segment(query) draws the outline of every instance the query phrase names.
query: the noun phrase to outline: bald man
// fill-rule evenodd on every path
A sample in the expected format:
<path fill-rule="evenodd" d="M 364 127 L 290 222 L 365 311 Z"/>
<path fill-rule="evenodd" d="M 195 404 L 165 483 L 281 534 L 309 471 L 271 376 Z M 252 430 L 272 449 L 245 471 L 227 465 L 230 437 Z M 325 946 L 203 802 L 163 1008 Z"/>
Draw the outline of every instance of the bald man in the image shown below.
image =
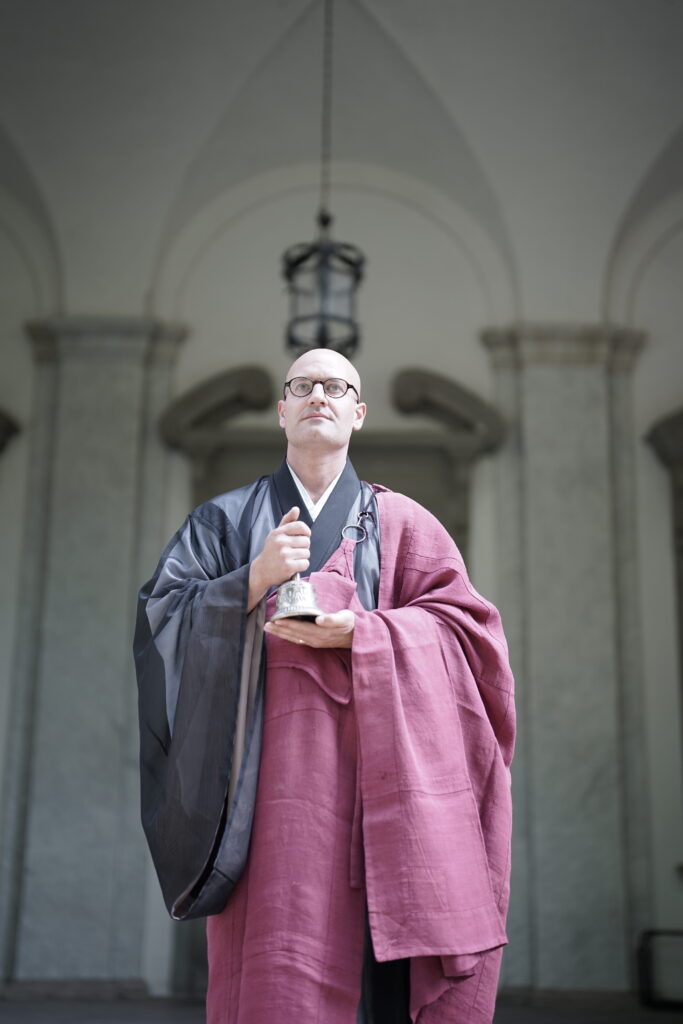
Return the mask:
<path fill-rule="evenodd" d="M 143 823 L 168 909 L 176 919 L 208 915 L 207 1024 L 446 1024 L 491 1024 L 504 934 L 509 885 L 510 809 L 509 769 L 514 733 L 513 687 L 498 612 L 473 589 L 453 540 L 432 516 L 409 498 L 360 482 L 347 456 L 351 435 L 363 426 L 366 409 L 356 368 L 338 353 L 324 349 L 308 351 L 291 365 L 277 413 L 287 441 L 286 458 L 272 475 L 206 502 L 191 514 L 165 550 L 153 578 L 140 591 L 135 647 L 139 683 Z M 277 588 L 296 573 L 311 579 L 321 613 L 308 619 L 280 618 L 272 622 Z"/>

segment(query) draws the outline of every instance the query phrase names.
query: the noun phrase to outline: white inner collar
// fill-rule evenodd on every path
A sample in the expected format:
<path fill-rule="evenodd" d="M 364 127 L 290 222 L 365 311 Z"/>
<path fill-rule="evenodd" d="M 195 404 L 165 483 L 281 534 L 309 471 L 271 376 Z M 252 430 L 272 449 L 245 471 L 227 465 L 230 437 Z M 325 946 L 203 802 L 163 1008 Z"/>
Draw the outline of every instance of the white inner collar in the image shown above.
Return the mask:
<path fill-rule="evenodd" d="M 287 463 L 288 468 L 293 479 L 299 491 L 303 502 L 312 520 L 315 521 L 322 509 L 343 472 L 343 467 L 340 472 L 331 482 L 317 502 L 313 502 L 305 487 L 289 464 Z"/>

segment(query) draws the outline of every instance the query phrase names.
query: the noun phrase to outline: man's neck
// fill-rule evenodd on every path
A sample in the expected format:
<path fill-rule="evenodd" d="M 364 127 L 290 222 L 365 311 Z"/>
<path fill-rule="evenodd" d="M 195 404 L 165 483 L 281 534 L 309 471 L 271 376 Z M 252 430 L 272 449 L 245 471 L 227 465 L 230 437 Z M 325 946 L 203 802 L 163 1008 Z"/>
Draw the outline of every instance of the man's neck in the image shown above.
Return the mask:
<path fill-rule="evenodd" d="M 287 462 L 302 483 L 314 503 L 318 501 L 332 481 L 342 472 L 346 461 L 346 450 L 337 451 L 332 453 L 323 453 L 311 456 L 310 452 L 302 453 L 290 446 L 287 452 Z"/>

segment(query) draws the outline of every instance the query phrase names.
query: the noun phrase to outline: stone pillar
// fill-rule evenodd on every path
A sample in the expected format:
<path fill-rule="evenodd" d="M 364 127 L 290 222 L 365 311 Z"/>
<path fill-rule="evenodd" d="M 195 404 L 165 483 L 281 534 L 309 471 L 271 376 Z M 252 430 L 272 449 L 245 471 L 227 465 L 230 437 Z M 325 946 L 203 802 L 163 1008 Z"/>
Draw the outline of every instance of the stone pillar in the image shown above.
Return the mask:
<path fill-rule="evenodd" d="M 648 828 L 641 709 L 633 480 L 634 436 L 630 416 L 631 369 L 644 338 L 627 329 L 525 326 L 482 334 L 496 373 L 499 403 L 510 429 L 499 459 L 501 606 L 518 683 L 519 740 L 514 768 L 515 825 L 513 891 L 505 983 L 539 989 L 622 990 L 631 988 L 635 934 L 648 923 Z"/>
<path fill-rule="evenodd" d="M 680 658 L 680 665 L 683 670 L 683 408 L 661 419 L 650 429 L 646 438 L 670 474 L 672 503 L 673 537 L 678 603 L 678 631 Z M 680 683 L 683 687 L 683 673 Z"/>
<path fill-rule="evenodd" d="M 164 502 L 152 427 L 166 398 L 169 372 L 182 331 L 148 319 L 72 317 L 32 323 L 27 327 L 35 351 L 37 383 L 24 565 L 24 588 L 10 732 L 13 737 L 3 809 L 2 911 L 5 979 L 11 983 L 90 978 L 123 987 L 141 978 L 146 859 L 139 823 L 135 697 L 130 650 L 134 601 L 143 549 L 160 546 L 154 522 L 144 510 L 153 489 L 158 510 Z"/>

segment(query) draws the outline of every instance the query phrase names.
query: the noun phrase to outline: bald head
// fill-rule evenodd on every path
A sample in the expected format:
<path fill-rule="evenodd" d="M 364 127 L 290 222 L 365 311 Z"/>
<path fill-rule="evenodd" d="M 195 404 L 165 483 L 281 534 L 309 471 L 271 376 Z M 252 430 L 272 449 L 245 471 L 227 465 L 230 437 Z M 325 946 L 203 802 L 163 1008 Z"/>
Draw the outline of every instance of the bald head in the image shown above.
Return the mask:
<path fill-rule="evenodd" d="M 356 388 L 358 395 L 360 395 L 361 384 L 359 374 L 351 362 L 345 357 L 334 350 L 323 348 L 308 350 L 300 356 L 292 363 L 287 372 L 286 379 L 289 380 L 296 376 L 304 376 L 317 379 L 326 379 L 330 377 L 339 377 L 345 380 Z"/>

